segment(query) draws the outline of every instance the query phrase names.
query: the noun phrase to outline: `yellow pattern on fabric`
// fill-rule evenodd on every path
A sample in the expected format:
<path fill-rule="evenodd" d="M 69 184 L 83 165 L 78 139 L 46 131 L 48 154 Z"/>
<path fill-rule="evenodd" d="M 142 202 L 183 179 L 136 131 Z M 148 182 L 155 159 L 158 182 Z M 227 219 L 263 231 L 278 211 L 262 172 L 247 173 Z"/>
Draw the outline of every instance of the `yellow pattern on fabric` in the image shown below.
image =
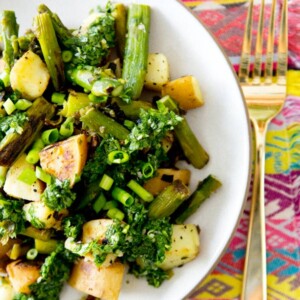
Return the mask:
<path fill-rule="evenodd" d="M 273 275 L 268 275 L 268 288 L 269 286 L 268 293 L 269 299 L 285 300 L 288 299 L 300 299 L 300 292 L 299 288 L 292 288 L 293 284 L 293 282 L 297 282 L 297 280 L 299 280 L 296 275 L 292 276 L 290 276 L 285 280 L 281 280 L 279 281 L 278 277 L 277 277 Z"/>
<path fill-rule="evenodd" d="M 238 298 L 240 296 L 241 286 L 241 276 L 232 277 L 232 275 L 222 274 L 211 274 L 205 278 L 205 279 L 195 290 L 199 291 L 198 295 L 191 298 L 194 300 L 198 299 L 205 300 L 221 300 Z"/>
<path fill-rule="evenodd" d="M 184 4 L 189 7 L 192 7 L 203 4 L 207 2 L 219 4 L 235 4 L 239 4 L 247 2 L 247 0 L 219 0 L 209 1 L 205 1 L 201 0 L 203 1 L 184 1 Z"/>
<path fill-rule="evenodd" d="M 288 82 L 287 89 L 287 94 L 289 95 L 300 96 L 300 71 L 298 70 L 289 70 L 287 74 L 287 84 Z"/>
<path fill-rule="evenodd" d="M 299 160 L 300 146 L 299 142 L 300 138 L 300 123 L 293 123 L 288 126 L 282 129 L 277 131 L 273 130 L 268 130 L 266 140 L 267 141 L 266 148 L 266 174 L 277 174 L 284 173 L 290 169 L 294 166 L 299 165 Z M 287 74 L 287 95 L 300 96 L 300 71 L 290 70 Z M 272 153 L 272 155 L 268 157 L 268 153 Z"/>
<path fill-rule="evenodd" d="M 268 131 L 267 135 L 266 154 L 266 174 L 277 174 L 284 173 L 290 169 L 294 165 L 299 164 L 299 160 L 300 146 L 299 142 L 300 128 L 300 123 L 294 123 L 287 127 L 282 130 L 275 131 Z M 268 157 L 268 153 L 272 153 L 272 155 Z"/>

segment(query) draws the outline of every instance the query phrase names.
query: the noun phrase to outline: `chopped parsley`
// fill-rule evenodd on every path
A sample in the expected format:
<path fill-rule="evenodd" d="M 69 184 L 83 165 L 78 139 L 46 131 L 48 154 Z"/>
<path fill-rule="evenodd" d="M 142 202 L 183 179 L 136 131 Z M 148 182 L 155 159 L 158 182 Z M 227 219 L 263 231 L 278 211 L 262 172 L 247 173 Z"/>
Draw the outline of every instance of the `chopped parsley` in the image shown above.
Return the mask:
<path fill-rule="evenodd" d="M 26 113 L 22 112 L 15 112 L 17 113 L 7 116 L 1 117 L 0 120 L 0 139 L 2 139 L 8 134 L 12 133 L 16 133 L 21 134 L 23 131 L 23 126 L 28 119 Z"/>
<path fill-rule="evenodd" d="M 76 34 L 59 35 L 60 30 L 57 30 L 58 36 L 62 40 L 60 40 L 64 47 L 73 53 L 73 58 L 71 62 L 76 65 L 84 65 L 97 66 L 107 57 L 110 52 L 110 49 L 114 47 L 116 42 L 115 31 L 115 20 L 111 13 L 111 5 L 107 5 L 106 9 L 102 9 L 101 11 L 95 13 L 95 19 L 86 26 L 82 26 Z"/>
<path fill-rule="evenodd" d="M 47 185 L 47 186 L 42 195 L 42 200 L 45 204 L 45 205 L 51 209 L 56 211 L 60 211 L 63 209 L 70 207 L 72 205 L 76 198 L 76 193 L 72 191 L 70 187 L 69 180 L 60 181 L 59 179 L 55 179 L 51 184 Z"/>
<path fill-rule="evenodd" d="M 155 286 L 159 286 L 168 276 L 166 272 L 159 268 L 157 264 L 163 261 L 165 257 L 165 251 L 169 249 L 171 244 L 172 226 L 168 218 L 155 219 L 149 219 L 147 210 L 143 204 L 135 203 L 133 206 L 126 208 L 127 218 L 124 223 L 114 219 L 114 223 L 108 227 L 105 237 L 105 243 L 99 244 L 96 240 L 86 244 L 76 243 L 72 237 L 67 240 L 67 248 L 74 253 L 82 256 L 88 253 L 93 253 L 94 261 L 99 267 L 104 262 L 108 254 L 115 253 L 123 263 L 129 262 L 132 267 L 132 273 L 138 276 L 146 277 L 149 283 Z M 143 263 L 140 266 L 137 262 L 137 260 Z"/>
<path fill-rule="evenodd" d="M 174 128 L 183 118 L 179 116 L 165 108 L 158 109 L 160 110 L 153 109 L 145 110 L 141 110 L 140 117 L 138 124 L 132 129 L 129 138 L 129 149 L 131 152 L 135 151 L 150 148 L 148 149 L 156 148 L 161 146 L 160 142 L 167 132 L 174 129 Z"/>
<path fill-rule="evenodd" d="M 65 236 L 70 238 L 77 239 L 78 237 L 81 233 L 83 224 L 87 221 L 86 220 L 84 216 L 80 214 L 77 214 L 72 216 L 64 218 L 62 221 L 62 225 L 64 232 Z"/>
<path fill-rule="evenodd" d="M 46 258 L 40 270 L 41 276 L 37 282 L 31 285 L 30 284 L 31 295 L 17 294 L 14 298 L 14 300 L 49 300 L 47 299 L 55 300 L 59 300 L 59 295 L 65 282 L 68 280 L 70 273 L 71 268 L 77 256 L 69 251 L 70 250 L 65 249 L 62 243 L 60 243 L 55 250 L 48 256 Z"/>
<path fill-rule="evenodd" d="M 24 203 L 20 200 L 5 199 L 1 193 L 0 196 L 0 243 L 5 244 L 9 238 L 15 238 L 25 227 L 24 215 L 22 208 Z"/>

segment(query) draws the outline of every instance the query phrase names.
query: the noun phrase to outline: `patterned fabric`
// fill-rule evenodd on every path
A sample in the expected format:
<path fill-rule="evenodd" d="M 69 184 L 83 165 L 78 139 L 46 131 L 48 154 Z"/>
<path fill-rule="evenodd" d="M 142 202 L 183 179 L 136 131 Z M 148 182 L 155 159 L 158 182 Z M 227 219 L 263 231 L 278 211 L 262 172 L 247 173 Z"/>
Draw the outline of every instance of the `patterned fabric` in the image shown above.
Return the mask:
<path fill-rule="evenodd" d="M 266 177 L 265 181 L 267 248 L 268 278 L 268 299 L 275 300 L 282 300 L 287 299 L 296 300 L 300 299 L 300 32 L 299 28 L 300 12 L 300 0 L 289 0 L 289 65 L 287 95 L 286 103 L 282 111 L 270 124 L 267 135 L 266 154 Z M 203 300 L 214 299 L 231 300 L 240 298 L 245 254 L 247 232 L 248 228 L 251 191 L 249 191 L 249 195 L 245 210 L 234 236 L 226 252 L 216 267 L 193 292 L 188 299 L 193 300 L 199 299 Z M 217 39 L 228 55 L 234 67 L 238 67 L 239 55 L 241 50 L 245 19 L 247 11 L 247 0 L 211 0 L 193 1 L 181 0 L 192 9 Z M 257 6 L 254 15 L 254 24 L 257 20 L 258 11 Z"/>

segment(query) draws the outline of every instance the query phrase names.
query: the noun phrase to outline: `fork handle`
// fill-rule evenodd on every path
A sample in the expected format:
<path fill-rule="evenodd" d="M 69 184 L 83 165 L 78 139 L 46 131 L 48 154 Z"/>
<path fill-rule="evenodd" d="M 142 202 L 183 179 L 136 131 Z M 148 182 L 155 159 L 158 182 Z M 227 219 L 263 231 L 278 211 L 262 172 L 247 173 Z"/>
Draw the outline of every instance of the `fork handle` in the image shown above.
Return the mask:
<path fill-rule="evenodd" d="M 265 145 L 268 122 L 262 121 L 258 123 L 256 120 L 251 120 L 254 128 L 255 142 L 255 151 L 253 177 L 252 193 L 247 241 L 245 261 L 243 276 L 241 299 L 243 300 L 258 299 L 267 300 L 267 272 L 266 249 L 266 233 L 265 210 L 265 197 L 264 193 L 265 187 L 264 183 L 265 177 Z M 251 286 L 249 283 L 249 277 L 254 275 L 250 273 L 249 267 L 251 266 L 259 274 L 255 274 L 256 278 L 260 280 L 259 286 Z M 253 239 L 257 242 L 257 237 L 259 241 L 258 249 L 253 249 Z M 259 250 L 260 264 L 257 266 L 258 253 L 254 250 Z M 257 290 L 258 287 L 259 289 L 258 293 L 261 295 L 253 295 L 253 289 Z M 254 226 L 259 226 L 258 232 L 254 230 Z M 259 215 L 257 215 L 257 210 L 258 208 Z"/>

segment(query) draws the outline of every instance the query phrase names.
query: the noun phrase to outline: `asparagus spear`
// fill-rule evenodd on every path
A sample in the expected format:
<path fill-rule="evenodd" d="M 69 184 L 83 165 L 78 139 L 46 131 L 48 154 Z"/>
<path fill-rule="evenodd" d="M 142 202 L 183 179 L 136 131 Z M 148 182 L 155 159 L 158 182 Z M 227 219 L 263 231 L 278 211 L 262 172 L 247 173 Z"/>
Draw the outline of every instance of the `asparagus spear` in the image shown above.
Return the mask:
<path fill-rule="evenodd" d="M 43 13 L 47 13 L 50 15 L 53 26 L 54 29 L 57 35 L 58 39 L 62 42 L 69 40 L 71 37 L 72 39 L 72 34 L 70 30 L 64 25 L 60 19 L 57 14 L 53 13 L 45 4 L 40 4 L 38 7 L 38 11 L 41 15 Z"/>
<path fill-rule="evenodd" d="M 97 180 L 90 183 L 85 187 L 84 192 L 84 193 L 81 198 L 80 202 L 77 206 L 76 210 L 78 211 L 84 208 L 90 203 L 99 195 L 101 191 L 101 187 L 99 185 L 99 180 Z"/>
<path fill-rule="evenodd" d="M 188 187 L 179 180 L 175 180 L 172 184 L 167 187 L 153 200 L 149 206 L 149 210 L 148 214 L 150 218 L 161 218 L 169 216 L 187 199 L 190 193 Z"/>
<path fill-rule="evenodd" d="M 123 57 L 125 49 L 126 35 L 127 12 L 125 5 L 121 3 L 117 3 L 114 7 L 112 14 L 115 19 L 115 26 L 116 34 L 117 48 L 120 56 Z"/>
<path fill-rule="evenodd" d="M 19 27 L 16 21 L 16 17 L 14 12 L 6 10 L 2 12 L 1 19 L 1 28 L 3 45 L 4 45 L 2 58 L 4 63 L 4 69 L 0 76 L 0 78 L 3 82 L 5 87 L 8 87 L 10 84 L 10 80 L 9 78 L 11 69 L 14 63 L 14 51 L 12 39 L 18 36 L 18 33 Z"/>
<path fill-rule="evenodd" d="M 128 10 L 127 31 L 128 31 L 127 36 L 125 47 L 123 67 L 122 78 L 126 81 L 125 88 L 131 89 L 131 97 L 135 99 L 139 98 L 142 90 L 147 69 L 148 52 L 149 42 L 150 18 L 150 7 L 146 5 L 133 4 L 129 6 Z"/>
<path fill-rule="evenodd" d="M 105 136 L 109 134 L 120 140 L 125 140 L 128 138 L 129 132 L 126 128 L 117 122 L 113 119 L 107 116 L 101 112 L 96 110 L 95 108 L 90 108 L 81 116 L 80 120 L 84 123 L 82 124 L 87 127 L 91 130 L 97 133 L 101 136 Z"/>
<path fill-rule="evenodd" d="M 221 182 L 217 179 L 211 175 L 207 176 L 204 180 L 199 182 L 197 189 L 193 193 L 190 198 L 181 205 L 177 210 L 174 215 L 175 223 L 179 224 L 183 224 L 186 219 L 196 212 L 196 211 L 204 201 L 210 197 L 213 192 L 214 192 L 222 186 Z"/>
<path fill-rule="evenodd" d="M 126 103 L 118 98 L 115 98 L 114 100 L 118 105 L 120 108 L 124 113 L 127 118 L 132 119 L 138 119 L 141 111 L 141 109 L 146 110 L 147 110 L 154 107 L 153 106 L 150 102 L 146 101 L 139 100 L 135 101 L 131 101 L 130 103 Z"/>
<path fill-rule="evenodd" d="M 41 97 L 34 101 L 33 105 L 27 110 L 27 114 L 28 120 L 23 126 L 23 130 L 21 134 L 15 132 L 7 135 L 1 140 L 0 145 L 0 166 L 10 166 L 18 156 L 20 154 L 33 142 L 39 133 L 44 124 L 44 120 L 51 118 L 54 113 L 54 109 L 52 105 L 46 100 Z"/>
<path fill-rule="evenodd" d="M 61 50 L 59 46 L 55 32 L 52 23 L 50 15 L 46 12 L 37 15 L 35 19 L 35 31 L 36 35 L 41 47 L 42 53 L 48 68 L 52 81 L 55 90 L 60 90 L 63 85 L 65 80 L 64 71 L 64 65 L 62 59 Z"/>
<path fill-rule="evenodd" d="M 51 230 L 47 229 L 38 229 L 32 226 L 28 226 L 30 227 L 27 227 L 19 233 L 22 235 L 33 238 L 33 239 L 37 239 L 46 241 L 50 239 L 53 233 Z"/>
<path fill-rule="evenodd" d="M 175 134 L 183 151 L 185 155 L 189 161 L 195 168 L 200 169 L 204 167 L 207 163 L 209 161 L 209 157 L 207 153 L 198 140 L 191 129 L 186 119 L 183 116 L 183 120 L 174 128 Z M 157 101 L 164 104 L 168 108 L 178 114 L 178 108 L 176 103 L 168 95 Z"/>
<path fill-rule="evenodd" d="M 67 78 L 75 84 L 80 86 L 87 92 L 91 92 L 94 96 L 99 97 L 106 97 L 111 96 L 115 97 L 120 96 L 122 97 L 122 93 L 124 89 L 124 80 L 120 79 L 115 79 L 117 78 L 107 76 L 104 71 L 98 68 L 91 66 L 82 66 L 78 67 L 72 67 L 68 69 L 67 74 Z"/>

